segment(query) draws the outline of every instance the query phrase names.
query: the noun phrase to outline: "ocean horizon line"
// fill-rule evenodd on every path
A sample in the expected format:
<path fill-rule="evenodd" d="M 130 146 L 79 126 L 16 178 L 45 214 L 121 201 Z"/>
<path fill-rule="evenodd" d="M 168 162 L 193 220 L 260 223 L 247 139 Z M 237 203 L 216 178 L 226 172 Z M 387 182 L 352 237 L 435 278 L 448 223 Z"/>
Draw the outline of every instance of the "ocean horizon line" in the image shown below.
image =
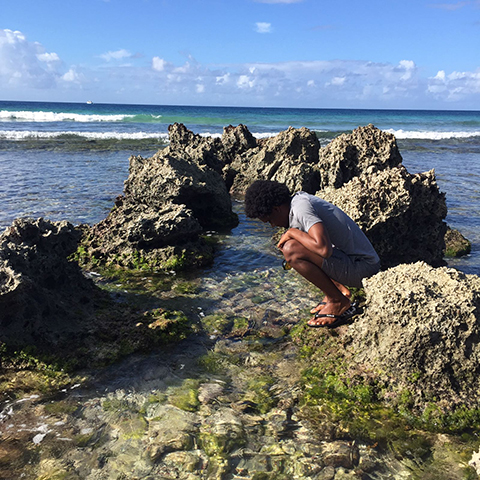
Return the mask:
<path fill-rule="evenodd" d="M 384 107 L 309 107 L 277 106 L 256 106 L 234 105 L 206 105 L 184 104 L 161 104 L 139 103 L 131 103 L 127 102 L 123 103 L 101 102 L 91 101 L 87 100 L 83 101 L 62 101 L 40 100 L 0 100 L 0 103 L 19 103 L 42 104 L 79 105 L 92 106 L 116 106 L 174 108 L 191 108 L 246 109 L 254 109 L 263 110 L 267 109 L 276 110 L 334 111 L 354 111 L 377 112 L 429 112 L 450 113 L 455 112 L 480 113 L 480 109 L 460 109 L 456 108 L 452 109 L 420 108 L 422 109 Z"/>

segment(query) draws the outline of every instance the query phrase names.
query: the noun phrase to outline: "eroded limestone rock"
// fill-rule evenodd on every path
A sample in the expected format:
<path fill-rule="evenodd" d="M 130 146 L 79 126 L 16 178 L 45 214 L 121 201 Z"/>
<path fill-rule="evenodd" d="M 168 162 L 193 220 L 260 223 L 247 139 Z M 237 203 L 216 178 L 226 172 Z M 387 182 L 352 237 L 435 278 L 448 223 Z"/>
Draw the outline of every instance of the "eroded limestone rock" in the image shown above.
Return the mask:
<path fill-rule="evenodd" d="M 68 261 L 67 257 L 75 251 L 80 234 L 69 222 L 51 222 L 41 218 L 37 220 L 29 219 L 17 219 L 0 237 L 0 341 L 13 345 L 42 344 L 54 344 L 65 341 L 64 337 L 80 329 L 85 317 L 91 316 L 95 305 L 102 297 L 91 281 L 84 277 L 76 263 Z"/>
<path fill-rule="evenodd" d="M 260 179 L 274 180 L 285 184 L 292 192 L 301 190 L 313 193 L 318 189 L 319 181 L 319 174 L 315 167 L 318 162 L 320 145 L 315 133 L 305 128 L 295 129 L 291 127 L 273 137 L 258 142 L 258 147 L 249 149 L 237 155 L 229 168 L 235 172 L 229 174 L 234 177 L 231 192 L 235 194 L 244 194 L 249 185 L 255 180 Z"/>
<path fill-rule="evenodd" d="M 150 158 L 136 156 L 130 157 L 130 172 L 125 184 L 124 195 L 118 198 L 108 217 L 94 226 L 86 237 L 88 256 L 106 264 L 112 263 L 131 268 L 147 267 L 177 269 L 208 264 L 212 261 L 213 249 L 200 238 L 200 233 L 208 229 L 232 228 L 238 224 L 238 218 L 232 211 L 231 200 L 220 172 L 223 164 L 217 152 L 222 147 L 218 139 L 204 138 L 189 131 L 182 125 L 176 124 L 170 127 L 171 145 Z"/>
<path fill-rule="evenodd" d="M 29 219 L 17 219 L 0 237 L 0 343 L 4 343 L 10 348 L 33 346 L 40 352 L 70 360 L 77 366 L 102 364 L 113 361 L 120 355 L 142 348 L 150 348 L 162 341 L 162 335 L 187 321 L 174 316 L 158 325 L 158 316 L 133 311 L 127 306 L 114 301 L 108 293 L 98 287 L 82 273 L 77 263 L 70 258 L 77 248 L 80 232 L 69 222 L 51 222 L 41 218 L 37 220 Z"/>
<path fill-rule="evenodd" d="M 444 221 L 447 213 L 445 195 L 439 191 L 435 178 L 434 171 L 413 175 L 408 173 L 404 166 L 399 166 L 368 174 L 364 173 L 354 178 L 340 188 L 329 187 L 318 193 L 324 199 L 338 206 L 356 222 L 368 237 L 381 259 L 384 268 L 402 263 L 411 263 L 421 260 L 435 266 L 444 265 L 443 254 L 445 247 L 444 238 L 447 227 Z"/>
<path fill-rule="evenodd" d="M 371 124 L 364 127 L 359 127 L 350 134 L 343 134 L 336 138 L 325 147 L 320 150 L 320 156 L 318 166 L 320 173 L 320 189 L 329 187 L 339 188 L 355 177 L 399 166 L 402 162 L 402 158 L 398 149 L 394 135 L 378 129 Z"/>
<path fill-rule="evenodd" d="M 473 275 L 467 275 L 446 267 L 433 268 L 421 261 L 410 265 L 403 264 L 380 273 L 364 281 L 367 298 L 365 312 L 348 330 L 350 348 L 356 361 L 371 366 L 376 372 L 383 372 L 392 391 L 411 393 L 413 403 L 421 408 L 434 399 L 447 410 L 462 405 L 467 406 L 478 405 L 478 392 L 480 384 L 480 277 Z"/>

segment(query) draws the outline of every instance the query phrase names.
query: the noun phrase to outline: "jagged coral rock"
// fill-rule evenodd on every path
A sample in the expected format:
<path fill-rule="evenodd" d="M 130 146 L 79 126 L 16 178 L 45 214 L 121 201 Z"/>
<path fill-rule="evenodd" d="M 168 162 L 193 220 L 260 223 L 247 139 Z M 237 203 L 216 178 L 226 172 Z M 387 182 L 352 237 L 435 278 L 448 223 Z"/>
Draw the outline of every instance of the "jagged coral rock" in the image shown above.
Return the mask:
<path fill-rule="evenodd" d="M 17 219 L 0 237 L 0 343 L 4 343 L 11 349 L 36 346 L 36 353 L 52 355 L 70 361 L 72 366 L 80 366 L 109 363 L 123 355 L 144 348 L 150 348 L 173 338 L 180 338 L 185 327 L 186 318 L 178 312 L 171 312 L 167 321 L 159 323 L 155 315 L 142 315 L 128 306 L 116 302 L 107 291 L 101 289 L 83 273 L 76 262 L 70 259 L 76 248 L 81 234 L 73 225 L 65 221 L 51 222 L 41 218 L 37 220 L 29 219 Z"/>
<path fill-rule="evenodd" d="M 431 401 L 437 401 L 447 409 L 462 406 L 478 406 L 480 381 L 480 277 L 473 275 L 466 275 L 453 269 L 444 267 L 434 268 L 422 262 L 411 264 L 401 264 L 363 281 L 367 298 L 364 314 L 348 329 L 349 349 L 354 355 L 355 361 L 368 365 L 385 376 L 390 387 L 398 393 L 405 391 L 412 393 L 412 400 L 419 408 L 423 408 Z"/>
<path fill-rule="evenodd" d="M 278 181 L 286 184 L 292 192 L 302 190 L 313 193 L 318 189 L 319 181 L 319 174 L 315 167 L 318 162 L 320 145 L 315 133 L 305 128 L 295 129 L 291 127 L 277 135 L 258 142 L 258 147 L 249 149 L 237 156 L 230 166 L 235 172 L 233 184 L 230 191 L 235 194 L 243 194 L 250 184 L 257 179 L 265 179 Z"/>
<path fill-rule="evenodd" d="M 93 313 L 95 303 L 104 298 L 91 281 L 84 277 L 76 263 L 68 261 L 67 257 L 75 251 L 81 234 L 67 221 L 53 222 L 40 218 L 36 220 L 30 219 L 17 219 L 0 237 L 0 341 L 13 345 L 39 344 L 53 345 L 62 340 L 61 335 L 66 332 L 74 332 L 80 330 L 84 319 Z"/>
<path fill-rule="evenodd" d="M 200 233 L 206 229 L 232 228 L 238 224 L 238 218 L 232 211 L 231 200 L 220 172 L 223 164 L 216 152 L 222 148 L 219 139 L 204 138 L 189 131 L 182 125 L 176 124 L 170 127 L 171 145 L 150 158 L 135 156 L 130 158 L 129 176 L 125 183 L 124 195 L 116 199 L 114 207 L 107 218 L 95 225 L 85 237 L 88 254 L 103 263 L 113 263 L 129 268 L 140 266 L 151 268 L 171 268 L 173 261 L 179 269 L 191 266 L 201 266 L 211 262 L 213 249 L 200 238 Z"/>
<path fill-rule="evenodd" d="M 414 175 L 409 174 L 403 165 L 354 178 L 340 188 L 329 187 L 317 194 L 323 198 L 340 207 L 356 222 L 369 238 L 380 257 L 384 268 L 402 263 L 410 263 L 422 260 L 434 266 L 443 265 L 444 237 L 447 226 L 443 221 L 447 212 L 444 194 L 439 192 L 433 171 Z"/>
<path fill-rule="evenodd" d="M 350 134 L 343 134 L 336 138 L 325 147 L 320 150 L 320 156 L 318 166 L 321 178 L 319 190 L 328 187 L 339 188 L 353 178 L 364 174 L 368 174 L 398 166 L 403 162 L 394 135 L 379 129 L 370 124 L 364 127 L 359 127 Z"/>

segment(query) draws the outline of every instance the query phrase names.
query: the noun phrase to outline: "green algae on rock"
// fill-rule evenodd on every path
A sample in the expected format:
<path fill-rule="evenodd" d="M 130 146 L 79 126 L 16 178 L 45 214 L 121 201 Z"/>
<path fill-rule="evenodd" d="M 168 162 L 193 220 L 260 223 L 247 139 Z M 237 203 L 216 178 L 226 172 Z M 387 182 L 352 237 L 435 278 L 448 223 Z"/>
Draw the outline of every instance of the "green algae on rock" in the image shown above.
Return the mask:
<path fill-rule="evenodd" d="M 463 256 L 469 254 L 471 251 L 471 242 L 462 235 L 459 231 L 454 229 L 448 228 L 445 234 L 445 256 L 450 258 Z"/>

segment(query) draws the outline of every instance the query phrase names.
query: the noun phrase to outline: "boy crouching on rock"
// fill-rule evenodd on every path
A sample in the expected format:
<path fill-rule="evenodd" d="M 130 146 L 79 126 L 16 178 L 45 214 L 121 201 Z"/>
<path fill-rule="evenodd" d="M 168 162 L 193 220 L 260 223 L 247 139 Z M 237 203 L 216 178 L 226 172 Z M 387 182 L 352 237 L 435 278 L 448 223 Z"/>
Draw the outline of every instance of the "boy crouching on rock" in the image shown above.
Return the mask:
<path fill-rule="evenodd" d="M 369 240 L 354 221 L 339 208 L 316 196 L 303 192 L 298 192 L 292 196 L 285 185 L 274 181 L 257 180 L 247 189 L 245 197 L 245 214 L 251 218 L 257 218 L 274 226 L 283 227 L 288 229 L 282 236 L 277 246 L 282 252 L 289 265 L 305 278 L 324 292 L 325 296 L 311 312 L 316 315 L 307 323 L 311 327 L 321 327 L 334 328 L 347 323 L 358 313 L 357 306 L 350 301 L 351 293 L 347 287 L 362 287 L 362 279 L 377 273 L 380 268 L 380 260 Z"/>

